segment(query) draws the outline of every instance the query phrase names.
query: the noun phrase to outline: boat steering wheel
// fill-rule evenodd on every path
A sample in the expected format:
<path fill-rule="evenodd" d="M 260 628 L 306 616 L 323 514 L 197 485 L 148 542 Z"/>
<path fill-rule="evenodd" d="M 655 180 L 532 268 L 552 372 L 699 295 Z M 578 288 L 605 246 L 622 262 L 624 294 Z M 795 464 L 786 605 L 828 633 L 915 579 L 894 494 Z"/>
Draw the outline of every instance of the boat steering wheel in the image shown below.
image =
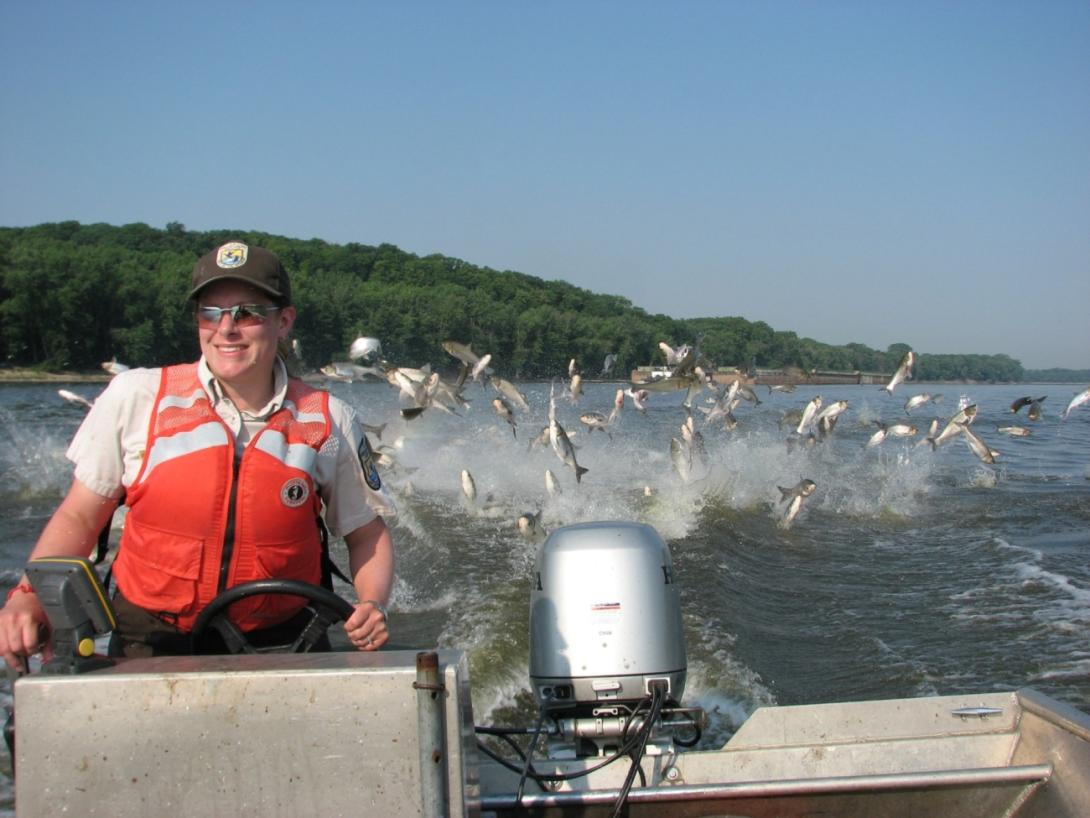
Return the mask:
<path fill-rule="evenodd" d="M 328 589 L 298 580 L 268 579 L 249 582 L 228 589 L 216 596 L 200 614 L 194 624 L 191 634 L 193 645 L 199 645 L 206 632 L 211 628 L 220 634 L 230 653 L 309 652 L 325 634 L 330 625 L 346 620 L 354 611 L 354 606 L 344 599 Z M 227 608 L 234 603 L 254 595 L 297 595 L 308 600 L 305 609 L 313 614 L 294 642 L 268 647 L 257 648 L 247 639 L 246 635 L 227 615 Z"/>

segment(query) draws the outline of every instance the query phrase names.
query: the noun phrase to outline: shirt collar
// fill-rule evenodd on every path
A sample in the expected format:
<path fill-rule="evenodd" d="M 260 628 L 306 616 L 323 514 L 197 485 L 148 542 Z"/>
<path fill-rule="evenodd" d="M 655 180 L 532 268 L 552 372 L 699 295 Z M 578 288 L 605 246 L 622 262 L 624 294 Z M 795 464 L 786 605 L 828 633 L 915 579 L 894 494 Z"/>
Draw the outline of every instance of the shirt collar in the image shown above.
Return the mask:
<path fill-rule="evenodd" d="M 275 361 L 274 370 L 274 394 L 270 401 L 256 413 L 251 413 L 239 410 L 241 414 L 249 418 L 260 419 L 267 418 L 282 407 L 286 398 L 288 383 L 288 376 L 284 362 L 278 356 Z M 214 404 L 223 399 L 229 399 L 208 366 L 203 354 L 198 365 L 198 376 L 201 383 Z"/>

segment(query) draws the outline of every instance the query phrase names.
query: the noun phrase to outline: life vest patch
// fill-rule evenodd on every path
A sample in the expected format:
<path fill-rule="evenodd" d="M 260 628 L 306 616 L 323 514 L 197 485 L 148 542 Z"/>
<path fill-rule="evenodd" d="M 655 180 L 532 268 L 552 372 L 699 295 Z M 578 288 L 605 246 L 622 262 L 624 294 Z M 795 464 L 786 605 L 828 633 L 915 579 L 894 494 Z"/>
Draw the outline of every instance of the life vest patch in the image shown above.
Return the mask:
<path fill-rule="evenodd" d="M 371 489 L 376 491 L 381 488 L 381 480 L 374 459 L 373 454 L 366 435 L 363 434 L 358 449 L 358 456 L 366 484 Z"/>
<path fill-rule="evenodd" d="M 280 492 L 281 501 L 285 506 L 294 508 L 300 506 L 306 502 L 309 496 L 309 488 L 306 480 L 302 478 L 292 478 L 283 485 Z"/>

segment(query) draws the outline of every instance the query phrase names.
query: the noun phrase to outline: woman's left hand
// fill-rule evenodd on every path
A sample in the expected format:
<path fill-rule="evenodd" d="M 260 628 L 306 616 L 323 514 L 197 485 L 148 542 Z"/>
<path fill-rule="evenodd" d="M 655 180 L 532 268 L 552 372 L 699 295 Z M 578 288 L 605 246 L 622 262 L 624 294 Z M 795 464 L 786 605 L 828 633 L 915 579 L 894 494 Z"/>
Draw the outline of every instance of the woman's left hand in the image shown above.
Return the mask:
<path fill-rule="evenodd" d="M 385 613 L 376 603 L 370 600 L 366 600 L 356 605 L 354 613 L 345 621 L 344 627 L 349 640 L 360 650 L 371 651 L 376 650 L 389 640 L 389 631 Z"/>

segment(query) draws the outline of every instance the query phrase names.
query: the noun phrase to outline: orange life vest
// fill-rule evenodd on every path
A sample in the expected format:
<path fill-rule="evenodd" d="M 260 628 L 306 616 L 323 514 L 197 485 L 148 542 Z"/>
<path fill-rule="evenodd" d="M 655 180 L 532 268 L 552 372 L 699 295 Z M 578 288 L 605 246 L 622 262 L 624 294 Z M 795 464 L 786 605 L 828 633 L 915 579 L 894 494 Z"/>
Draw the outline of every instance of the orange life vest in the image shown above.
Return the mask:
<path fill-rule="evenodd" d="M 332 429 L 327 394 L 290 379 L 285 402 L 248 444 L 237 462 L 231 430 L 217 414 L 199 380 L 196 363 L 163 368 L 140 472 L 127 491 L 128 514 L 113 571 L 119 590 L 128 600 L 188 632 L 200 612 L 220 591 L 255 579 L 298 579 L 318 585 L 321 577 L 321 544 L 317 521 L 322 506 L 314 479 L 316 455 Z M 265 596 L 247 599 L 232 605 L 229 616 L 244 632 L 282 622 L 301 609 L 303 600 L 289 596 Z"/>

